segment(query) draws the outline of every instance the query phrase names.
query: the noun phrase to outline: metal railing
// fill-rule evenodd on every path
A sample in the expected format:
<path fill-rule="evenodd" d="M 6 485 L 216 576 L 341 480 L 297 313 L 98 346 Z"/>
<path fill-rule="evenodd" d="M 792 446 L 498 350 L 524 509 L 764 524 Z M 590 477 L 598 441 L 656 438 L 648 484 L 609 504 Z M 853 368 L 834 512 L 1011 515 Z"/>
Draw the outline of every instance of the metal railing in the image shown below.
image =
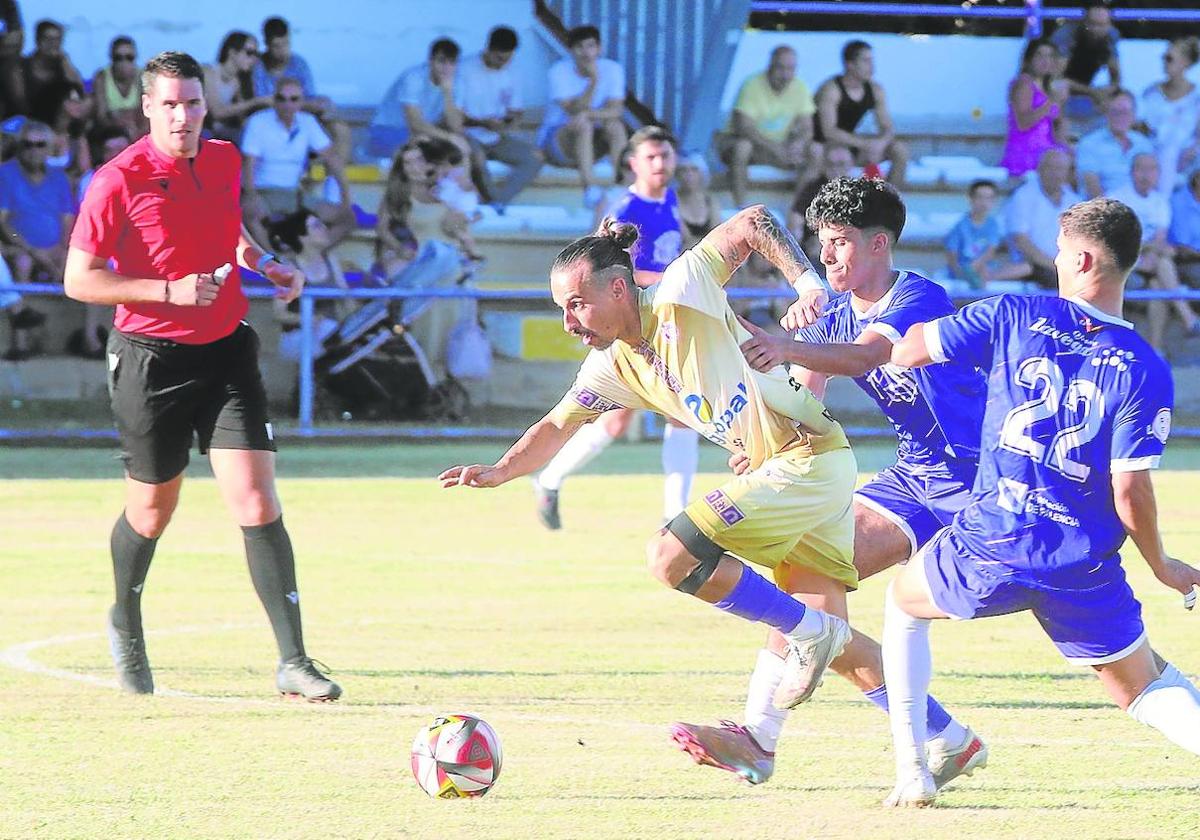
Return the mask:
<path fill-rule="evenodd" d="M 1043 6 L 1040 0 L 1028 0 L 1023 4 L 1016 3 L 1011 6 L 983 6 L 970 3 L 951 5 L 939 5 L 927 3 L 881 3 L 834 0 L 751 0 L 751 11 L 759 13 L 782 13 L 818 15 L 905 16 L 1042 20 L 1047 19 L 1082 19 L 1085 10 L 1078 7 Z M 1112 10 L 1115 21 L 1186 22 L 1200 21 L 1200 8 L 1182 8 L 1124 9 L 1118 6 Z"/>
<path fill-rule="evenodd" d="M 297 434 L 302 437 L 349 436 L 345 433 L 329 434 L 314 427 L 315 377 L 314 307 L 317 300 L 326 299 L 374 300 L 379 299 L 403 300 L 410 298 L 433 299 L 461 299 L 552 302 L 549 289 L 486 289 L 459 286 L 432 289 L 361 288 L 346 290 L 318 287 L 306 288 L 299 299 L 301 340 L 298 378 L 299 404 Z M 516 430 L 474 427 L 438 427 L 415 432 L 418 437 L 458 438 L 471 437 L 506 437 Z M 22 433 L 0 428 L 0 440 L 19 437 L 66 438 L 82 439 L 113 436 L 112 431 L 79 429 L 49 430 Z M 1126 301 L 1176 300 L 1200 301 L 1200 290 L 1187 289 L 1178 291 L 1132 290 L 1125 294 Z M 737 300 L 790 298 L 795 295 L 790 289 L 735 288 L 728 289 L 729 298 Z M 51 284 L 23 284 L 4 288 L 24 294 L 63 297 L 63 287 Z M 967 294 L 950 294 L 955 303 L 964 303 L 997 295 L 999 291 L 978 291 Z M 859 436 L 890 436 L 891 430 L 881 427 L 849 427 L 847 431 Z M 259 299 L 274 298 L 273 289 L 252 285 L 242 287 L 248 297 Z M 396 429 L 355 430 L 353 436 L 389 436 L 397 434 Z M 1180 438 L 1200 438 L 1200 428 L 1175 428 L 1173 435 Z M 412 434 L 415 429 L 405 426 L 405 434 Z"/>

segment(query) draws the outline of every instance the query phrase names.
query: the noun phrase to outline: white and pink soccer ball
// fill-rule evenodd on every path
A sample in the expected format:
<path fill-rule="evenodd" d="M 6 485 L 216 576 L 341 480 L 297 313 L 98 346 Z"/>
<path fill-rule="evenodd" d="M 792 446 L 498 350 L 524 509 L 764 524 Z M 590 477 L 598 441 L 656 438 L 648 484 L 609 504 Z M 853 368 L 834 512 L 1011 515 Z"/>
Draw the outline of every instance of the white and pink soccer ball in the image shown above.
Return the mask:
<path fill-rule="evenodd" d="M 418 784 L 432 798 L 450 799 L 482 796 L 490 790 L 498 778 L 502 764 L 502 750 L 499 738 L 491 726 L 479 718 L 468 714 L 453 714 L 439 717 L 419 731 L 413 743 L 411 754 L 411 768 Z"/>

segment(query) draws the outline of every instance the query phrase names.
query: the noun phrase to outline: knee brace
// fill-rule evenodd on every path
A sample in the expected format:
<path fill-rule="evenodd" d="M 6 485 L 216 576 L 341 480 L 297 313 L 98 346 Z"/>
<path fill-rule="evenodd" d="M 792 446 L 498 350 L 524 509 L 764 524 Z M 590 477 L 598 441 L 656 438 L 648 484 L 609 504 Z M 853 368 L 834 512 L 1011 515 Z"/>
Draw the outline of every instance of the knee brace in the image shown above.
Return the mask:
<path fill-rule="evenodd" d="M 702 533 L 685 513 L 679 513 L 667 526 L 667 530 L 679 539 L 689 553 L 696 561 L 687 575 L 674 589 L 694 596 L 714 574 L 725 551 Z"/>

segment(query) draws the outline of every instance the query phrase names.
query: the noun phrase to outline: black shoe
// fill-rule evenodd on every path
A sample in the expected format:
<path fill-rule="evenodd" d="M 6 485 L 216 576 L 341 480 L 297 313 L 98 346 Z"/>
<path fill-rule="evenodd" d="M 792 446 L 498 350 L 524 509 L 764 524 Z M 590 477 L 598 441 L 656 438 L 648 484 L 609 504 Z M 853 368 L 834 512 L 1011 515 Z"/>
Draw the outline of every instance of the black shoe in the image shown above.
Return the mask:
<path fill-rule="evenodd" d="M 549 490 L 543 487 L 535 480 L 534 484 L 537 501 L 537 515 L 540 522 L 549 530 L 558 530 L 562 528 L 558 505 L 559 490 Z"/>
<path fill-rule="evenodd" d="M 11 317 L 11 324 L 14 329 L 24 329 L 35 328 L 44 324 L 46 318 L 45 314 L 30 307 L 25 307 Z"/>
<path fill-rule="evenodd" d="M 134 637 L 126 631 L 118 629 L 113 622 L 114 605 L 109 611 L 107 619 L 107 631 L 119 685 L 123 691 L 135 694 L 154 694 L 154 684 L 145 648 L 144 639 Z"/>
<path fill-rule="evenodd" d="M 280 663 L 277 671 L 276 682 L 278 690 L 285 696 L 299 696 L 311 702 L 323 702 L 337 700 L 343 691 L 340 686 L 325 676 L 329 669 L 308 657 L 301 658 Z"/>

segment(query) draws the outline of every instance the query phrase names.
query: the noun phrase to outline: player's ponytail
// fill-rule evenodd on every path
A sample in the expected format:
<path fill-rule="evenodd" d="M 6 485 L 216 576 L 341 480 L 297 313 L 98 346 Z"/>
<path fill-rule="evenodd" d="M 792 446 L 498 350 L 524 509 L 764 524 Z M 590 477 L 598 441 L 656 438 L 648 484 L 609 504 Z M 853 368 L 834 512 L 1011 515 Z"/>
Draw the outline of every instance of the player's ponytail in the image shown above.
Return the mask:
<path fill-rule="evenodd" d="M 588 261 L 593 272 L 599 272 L 614 266 L 623 267 L 633 278 L 633 265 L 629 250 L 637 241 L 639 234 L 637 226 L 627 222 L 621 222 L 610 216 L 604 218 L 595 232 L 574 241 L 560 252 L 551 267 L 551 273 L 566 269 L 581 259 Z"/>

